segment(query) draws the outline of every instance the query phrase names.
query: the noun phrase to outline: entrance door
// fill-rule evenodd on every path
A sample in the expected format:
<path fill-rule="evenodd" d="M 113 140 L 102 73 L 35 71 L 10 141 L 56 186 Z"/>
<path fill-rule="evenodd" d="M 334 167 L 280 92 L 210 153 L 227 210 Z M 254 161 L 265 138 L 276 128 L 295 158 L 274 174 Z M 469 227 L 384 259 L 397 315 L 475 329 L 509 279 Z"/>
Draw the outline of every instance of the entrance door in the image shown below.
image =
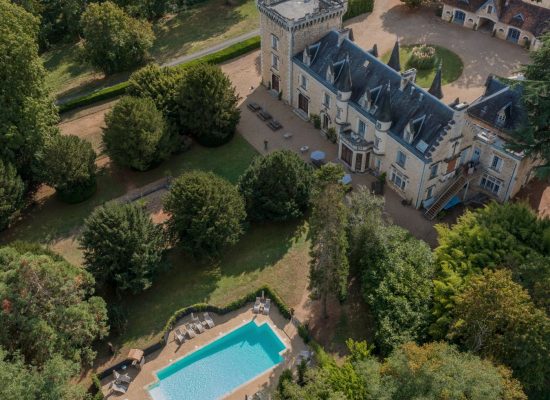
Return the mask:
<path fill-rule="evenodd" d="M 329 127 L 330 119 L 329 121 L 329 117 L 325 112 L 322 116 L 322 129 L 325 131 L 327 131 Z"/>
<path fill-rule="evenodd" d="M 342 143 L 341 158 L 342 160 L 351 167 L 353 154 L 352 150 L 343 144 Z"/>
<path fill-rule="evenodd" d="M 511 27 L 508 31 L 507 38 L 508 41 L 515 43 L 517 43 L 519 39 L 520 35 L 520 31 L 516 29 L 512 28 Z"/>
<path fill-rule="evenodd" d="M 273 90 L 277 92 L 281 91 L 280 90 L 279 88 L 280 86 L 279 82 L 279 78 L 277 75 L 273 74 L 272 75 L 272 83 L 271 85 Z"/>
<path fill-rule="evenodd" d="M 362 165 L 363 157 L 363 153 L 357 153 L 356 158 L 355 170 L 358 171 L 362 171 Z"/>
<path fill-rule="evenodd" d="M 475 147 L 473 152 L 472 159 L 473 162 L 476 163 L 478 162 L 480 158 L 481 150 L 480 148 Z"/>
<path fill-rule="evenodd" d="M 464 12 L 459 10 L 455 10 L 454 15 L 453 22 L 454 22 L 458 24 L 463 25 L 465 20 L 465 16 L 466 16 Z"/>
<path fill-rule="evenodd" d="M 309 115 L 308 109 L 309 105 L 309 101 L 304 95 L 300 93 L 298 97 L 298 105 L 299 109 L 303 111 L 308 115 Z"/>

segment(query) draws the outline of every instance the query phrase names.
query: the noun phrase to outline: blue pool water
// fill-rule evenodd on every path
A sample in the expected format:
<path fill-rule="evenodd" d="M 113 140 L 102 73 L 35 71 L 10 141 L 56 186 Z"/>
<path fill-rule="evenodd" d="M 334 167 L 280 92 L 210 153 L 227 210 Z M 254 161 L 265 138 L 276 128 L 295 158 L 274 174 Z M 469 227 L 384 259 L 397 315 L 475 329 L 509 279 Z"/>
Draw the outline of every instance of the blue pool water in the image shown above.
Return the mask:
<path fill-rule="evenodd" d="M 230 392 L 251 379 L 280 363 L 284 359 L 279 353 L 286 347 L 267 323 L 258 326 L 254 320 L 246 324 L 163 369 L 157 372 L 158 382 L 148 388 L 153 400 L 215 400 Z"/>

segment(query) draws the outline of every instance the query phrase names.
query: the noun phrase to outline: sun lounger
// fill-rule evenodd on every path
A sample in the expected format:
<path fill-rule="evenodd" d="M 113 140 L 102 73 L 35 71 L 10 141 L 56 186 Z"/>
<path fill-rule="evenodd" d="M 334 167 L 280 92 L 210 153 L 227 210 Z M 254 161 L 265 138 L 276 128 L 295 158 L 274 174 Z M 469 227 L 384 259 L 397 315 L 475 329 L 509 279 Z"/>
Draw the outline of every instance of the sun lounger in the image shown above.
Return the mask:
<path fill-rule="evenodd" d="M 263 309 L 263 314 L 267 315 L 269 314 L 270 306 L 270 298 L 266 299 Z"/>
<path fill-rule="evenodd" d="M 267 111 L 263 110 L 261 110 L 256 114 L 262 121 L 266 121 L 272 119 L 272 117 Z"/>
<path fill-rule="evenodd" d="M 192 324 L 188 324 L 183 327 L 186 335 L 191 339 L 195 337 L 196 336 L 194 330 L 191 325 Z"/>
<path fill-rule="evenodd" d="M 176 329 L 174 334 L 175 340 L 178 344 L 183 344 L 185 341 L 185 336 L 181 331 L 179 328 L 177 329 Z"/>
<path fill-rule="evenodd" d="M 192 324 L 192 325 L 195 331 L 200 334 L 201 332 L 202 334 L 205 330 L 201 322 L 196 322 Z"/>
<path fill-rule="evenodd" d="M 260 297 L 256 297 L 256 299 L 255 303 L 253 307 L 253 313 L 257 313 L 256 314 L 260 312 L 261 303 L 261 299 Z"/>
<path fill-rule="evenodd" d="M 274 131 L 278 130 L 282 128 L 282 125 L 277 121 L 273 119 L 267 123 L 268 127 Z"/>
<path fill-rule="evenodd" d="M 204 320 L 204 321 L 208 326 L 208 328 L 212 328 L 216 325 L 215 324 L 213 320 L 207 311 L 203 314 Z"/>
<path fill-rule="evenodd" d="M 119 373 L 115 370 L 113 370 L 113 376 L 116 383 L 123 383 L 130 384 L 132 380 L 132 378 L 126 374 L 123 375 Z"/>
<path fill-rule="evenodd" d="M 111 385 L 111 390 L 116 393 L 120 394 L 124 394 L 127 392 L 128 388 L 128 386 L 124 384 L 116 383 L 118 382 L 113 381 Z"/>
<path fill-rule="evenodd" d="M 261 110 L 261 106 L 258 104 L 254 102 L 249 102 L 247 105 L 247 106 L 251 111 L 256 112 L 260 110 Z"/>

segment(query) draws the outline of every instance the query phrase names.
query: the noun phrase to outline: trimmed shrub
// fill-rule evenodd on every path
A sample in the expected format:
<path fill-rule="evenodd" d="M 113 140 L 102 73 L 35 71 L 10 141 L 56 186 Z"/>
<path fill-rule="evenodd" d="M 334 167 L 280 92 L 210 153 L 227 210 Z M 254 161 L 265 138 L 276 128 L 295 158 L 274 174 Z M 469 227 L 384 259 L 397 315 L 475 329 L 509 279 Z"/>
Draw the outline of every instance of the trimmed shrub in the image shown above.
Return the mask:
<path fill-rule="evenodd" d="M 346 13 L 343 18 L 345 20 L 358 16 L 365 13 L 373 11 L 374 4 L 374 0 L 348 0 L 348 9 Z"/>
<path fill-rule="evenodd" d="M 435 64 L 436 60 L 436 51 L 435 47 L 427 45 L 420 45 L 414 47 L 411 52 L 411 55 L 408 61 L 408 66 L 415 68 L 419 70 L 428 70 L 433 68 Z"/>

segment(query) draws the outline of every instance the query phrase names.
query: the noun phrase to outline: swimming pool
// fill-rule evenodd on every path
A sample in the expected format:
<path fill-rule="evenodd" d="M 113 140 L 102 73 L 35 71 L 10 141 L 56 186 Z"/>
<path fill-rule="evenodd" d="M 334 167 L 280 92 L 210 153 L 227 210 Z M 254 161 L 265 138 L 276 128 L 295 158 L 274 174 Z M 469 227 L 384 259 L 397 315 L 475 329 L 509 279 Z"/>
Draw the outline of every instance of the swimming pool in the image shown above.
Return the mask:
<path fill-rule="evenodd" d="M 229 393 L 248 381 L 280 363 L 284 359 L 280 354 L 286 347 L 272 329 L 267 322 L 258 326 L 255 321 L 251 321 L 172 364 L 156 373 L 159 381 L 147 388 L 153 400 L 215 400 Z"/>

